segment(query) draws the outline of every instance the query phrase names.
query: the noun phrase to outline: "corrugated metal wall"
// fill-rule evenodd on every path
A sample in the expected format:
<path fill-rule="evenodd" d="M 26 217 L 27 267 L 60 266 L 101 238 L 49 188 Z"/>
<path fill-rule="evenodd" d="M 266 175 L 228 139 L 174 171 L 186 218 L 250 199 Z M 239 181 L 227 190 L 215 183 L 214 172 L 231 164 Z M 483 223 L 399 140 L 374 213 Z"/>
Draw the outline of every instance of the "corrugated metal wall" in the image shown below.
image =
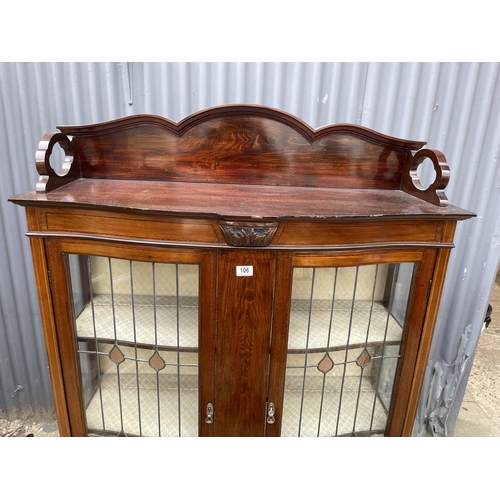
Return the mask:
<path fill-rule="evenodd" d="M 153 113 L 177 121 L 205 107 L 229 103 L 255 103 L 276 107 L 296 115 L 314 127 L 341 122 L 357 123 L 397 137 L 427 141 L 429 147 L 443 150 L 451 168 L 451 180 L 446 192 L 451 202 L 479 214 L 476 219 L 459 224 L 445 288 L 414 433 L 445 433 L 445 425 L 451 430 L 462 398 L 500 255 L 500 170 L 497 165 L 500 142 L 500 89 L 499 64 L 495 63 L 1 63 L 0 68 L 0 221 L 2 258 L 0 262 L 0 408 L 12 416 L 17 408 L 51 409 L 53 404 L 30 255 L 23 210 L 5 202 L 8 196 L 34 188 L 37 179 L 34 156 L 40 137 L 58 125 L 91 123 L 138 113 Z"/>

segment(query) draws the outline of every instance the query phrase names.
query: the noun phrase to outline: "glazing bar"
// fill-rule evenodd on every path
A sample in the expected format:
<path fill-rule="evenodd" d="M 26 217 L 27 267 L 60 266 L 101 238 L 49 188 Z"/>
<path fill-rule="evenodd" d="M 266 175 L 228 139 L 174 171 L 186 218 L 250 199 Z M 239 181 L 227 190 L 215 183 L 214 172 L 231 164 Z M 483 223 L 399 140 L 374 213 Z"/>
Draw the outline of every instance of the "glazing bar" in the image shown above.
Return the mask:
<path fill-rule="evenodd" d="M 110 284 L 111 304 L 112 308 L 113 328 L 115 343 L 116 346 L 117 344 L 116 320 L 115 312 L 115 308 L 114 291 L 113 282 L 112 267 L 111 258 L 108 258 L 109 271 L 110 279 Z"/>
<path fill-rule="evenodd" d="M 101 381 L 101 369 L 100 365 L 98 348 L 96 327 L 95 318 L 94 300 L 91 267 L 91 261 L 90 256 L 87 256 L 87 266 L 89 287 L 91 303 L 92 317 L 94 337 L 95 347 L 95 352 L 97 364 L 97 368 L 98 382 L 100 402 L 102 423 L 104 437 L 106 435 L 105 421 L 104 412 Z"/>
<path fill-rule="evenodd" d="M 365 341 L 365 346 L 367 344 L 371 325 L 373 309 L 374 305 L 374 298 L 375 298 L 377 279 L 379 266 L 377 263 L 375 270 L 374 282 L 372 292 L 370 310 Z"/>
<path fill-rule="evenodd" d="M 194 363 L 180 363 L 180 365 L 176 362 L 173 363 L 165 362 L 165 366 L 171 366 L 178 367 L 176 366 L 187 367 L 198 367 L 198 364 Z M 81 350 L 76 351 L 80 354 L 95 354 L 109 357 L 109 352 Z M 136 361 L 150 364 L 148 359 L 144 359 L 127 356 L 123 356 L 124 360 Z M 304 365 L 295 366 L 302 369 Z M 311 365 L 307 367 L 313 367 L 317 365 Z M 386 356 L 386 358 L 390 358 L 390 356 Z M 397 358 L 400 356 L 392 356 Z M 376 357 L 372 359 L 377 359 Z"/>
<path fill-rule="evenodd" d="M 137 343 L 136 317 L 135 314 L 134 291 L 133 270 L 133 266 L 132 261 L 129 261 L 130 271 L 131 300 L 132 313 L 134 341 L 136 372 L 137 398 L 138 404 L 138 414 L 139 432 L 139 436 L 142 436 L 142 422 L 141 417 L 140 394 L 139 364 L 138 360 Z"/>
<path fill-rule="evenodd" d="M 336 291 L 337 279 L 338 268 L 335 268 L 334 284 L 333 287 L 331 303 L 331 309 L 329 325 L 327 341 L 326 352 L 327 354 L 329 351 L 330 343 L 333 320 L 334 307 Z M 323 406 L 324 398 L 324 394 L 326 381 L 326 377 L 327 373 L 323 373 L 322 389 L 320 407 L 318 426 L 317 437 L 321 436 L 320 435 L 321 423 Z"/>
<path fill-rule="evenodd" d="M 301 400 L 299 421 L 298 430 L 298 437 L 300 437 L 301 430 L 301 426 L 303 411 L 303 407 L 305 391 L 305 384 L 307 369 L 308 348 L 309 342 L 311 322 L 312 312 L 313 297 L 315 280 L 315 273 L 316 269 L 313 267 L 313 271 L 311 283 L 311 289 L 309 309 L 309 314 L 307 332 L 306 342 L 305 357 L 303 378 L 302 385 L 302 389 Z"/>
<path fill-rule="evenodd" d="M 389 303 L 387 309 L 386 323 L 385 327 L 384 336 L 382 343 L 382 358 L 377 376 L 375 387 L 371 418 L 369 430 L 369 436 L 371 436 L 376 404 L 378 392 L 378 387 L 383 364 L 384 353 L 385 349 L 387 335 L 389 326 L 390 318 L 390 312 L 392 308 L 393 304 L 397 272 L 394 272 L 392 277 L 391 292 L 389 299 Z"/>
<path fill-rule="evenodd" d="M 121 429 L 121 433 L 125 434 L 123 423 L 123 417 L 122 402 L 121 387 L 120 370 L 120 366 L 116 364 L 117 372 L 118 392 L 119 398 L 120 418 Z"/>
<path fill-rule="evenodd" d="M 153 306 L 154 322 L 155 344 L 155 352 L 158 352 L 157 331 L 157 320 L 156 297 L 156 289 L 155 268 L 155 264 L 153 261 L 152 266 L 152 275 L 153 297 Z M 158 420 L 158 429 L 159 437 L 161 437 L 161 411 L 160 396 L 159 377 L 159 373 L 160 372 L 156 371 L 157 400 Z"/>
<path fill-rule="evenodd" d="M 156 291 L 156 283 L 155 268 L 155 264 L 153 261 L 152 266 L 152 276 L 153 298 L 153 311 L 154 327 L 155 345 L 155 349 L 156 351 L 158 347 L 157 334 L 157 324 Z"/>
<path fill-rule="evenodd" d="M 159 378 L 159 373 L 157 370 L 156 375 L 157 397 L 158 415 L 158 434 L 160 438 L 161 436 L 161 422 L 160 403 L 160 397 Z"/>
<path fill-rule="evenodd" d="M 367 328 L 365 340 L 365 350 L 368 340 L 371 324 L 374 301 L 379 265 L 378 267 L 378 263 L 375 268 L 375 273 L 372 292 L 370 310 Z M 356 431 L 356 424 L 360 398 L 363 376 L 364 371 L 364 367 L 361 367 L 361 370 L 359 382 L 355 411 L 353 423 L 353 428 L 352 432 L 355 433 Z"/>
<path fill-rule="evenodd" d="M 352 326 L 353 317 L 354 313 L 354 307 L 357 287 L 357 283 L 359 271 L 359 266 L 356 266 L 355 280 L 354 283 L 353 296 L 351 305 L 351 309 L 348 334 L 346 345 L 344 364 L 340 393 L 339 398 L 339 404 L 336 424 L 336 428 L 335 435 L 338 436 L 338 430 L 342 404 L 343 392 L 347 364 L 347 360 L 349 348 L 349 344 Z"/>
<path fill-rule="evenodd" d="M 181 395 L 180 372 L 180 320 L 179 297 L 179 283 L 178 264 L 175 264 L 176 274 L 176 305 L 177 339 L 177 379 L 178 401 L 178 434 L 181 438 Z"/>
<path fill-rule="evenodd" d="M 107 352 L 96 351 L 78 350 L 78 353 L 81 354 L 90 354 L 101 355 L 109 357 L 109 353 Z M 127 359 L 126 357 L 125 359 Z"/>
<path fill-rule="evenodd" d="M 359 405 L 363 376 L 364 371 L 364 367 L 360 367 L 361 372 L 360 374 L 358 388 L 356 404 L 354 416 L 353 423 L 352 433 L 354 434 L 356 430 L 356 423 Z"/>
<path fill-rule="evenodd" d="M 115 346 L 118 346 L 117 342 L 116 319 L 115 310 L 114 289 L 113 284 L 112 265 L 111 258 L 108 259 L 110 278 L 111 306 L 112 305 L 113 328 L 115 341 Z M 124 433 L 123 422 L 123 416 L 122 401 L 121 388 L 120 371 L 118 363 L 116 366 L 117 370 L 118 395 L 119 399 L 120 418 L 121 426 L 121 432 Z"/>
<path fill-rule="evenodd" d="M 338 268 L 335 268 L 335 273 L 333 290 L 332 294 L 331 309 L 329 324 L 328 334 L 327 341 L 327 352 L 330 346 L 331 333 L 333 321 L 334 307 L 336 291 L 337 281 Z"/>

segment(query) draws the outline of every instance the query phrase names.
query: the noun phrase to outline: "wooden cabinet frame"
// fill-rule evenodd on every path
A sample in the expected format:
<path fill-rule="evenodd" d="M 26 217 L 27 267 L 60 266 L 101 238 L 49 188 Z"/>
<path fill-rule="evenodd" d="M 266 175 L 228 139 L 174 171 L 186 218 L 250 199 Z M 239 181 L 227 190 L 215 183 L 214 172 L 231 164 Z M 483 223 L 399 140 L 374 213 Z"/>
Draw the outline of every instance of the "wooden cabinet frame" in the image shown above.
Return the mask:
<path fill-rule="evenodd" d="M 315 131 L 292 115 L 261 106 L 223 106 L 199 112 L 177 124 L 156 116 L 140 115 L 88 126 L 60 127 L 61 132 L 43 137 L 36 158 L 40 178 L 36 190 L 11 198 L 12 202 L 25 206 L 60 434 L 67 437 L 88 435 L 68 265 L 64 254 L 97 256 L 153 263 L 195 264 L 199 266 L 199 310 L 198 432 L 200 436 L 280 436 L 281 432 L 293 268 L 334 268 L 413 262 L 414 270 L 403 336 L 385 432 L 389 436 L 407 436 L 411 434 L 456 224 L 474 214 L 449 204 L 443 192 L 450 174 L 444 156 L 438 151 L 421 149 L 425 143 L 392 138 L 355 125 L 333 125 Z M 425 158 L 431 159 L 437 178 L 427 190 L 422 189 L 415 170 Z M 66 151 L 65 165 L 59 176 L 50 168 L 50 154 L 57 143 Z M 252 266 L 252 278 L 236 276 L 236 266 Z"/>

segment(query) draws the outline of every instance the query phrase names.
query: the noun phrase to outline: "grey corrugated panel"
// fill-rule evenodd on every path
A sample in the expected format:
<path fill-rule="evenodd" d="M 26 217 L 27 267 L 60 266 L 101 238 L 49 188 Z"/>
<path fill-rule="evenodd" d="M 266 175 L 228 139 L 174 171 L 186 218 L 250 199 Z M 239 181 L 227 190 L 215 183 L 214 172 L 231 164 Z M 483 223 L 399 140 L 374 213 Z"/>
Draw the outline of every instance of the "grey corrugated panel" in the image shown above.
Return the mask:
<path fill-rule="evenodd" d="M 451 181 L 446 191 L 451 202 L 478 213 L 479 218 L 458 225 L 455 248 L 452 253 L 416 427 L 421 427 L 432 411 L 450 413 L 450 404 L 443 399 L 445 379 L 451 375 L 456 386 L 464 387 L 467 369 L 458 377 L 452 366 L 456 359 L 472 358 L 500 252 L 498 151 L 500 130 L 498 63 L 214 63 L 4 63 L 0 65 L 1 112 L 0 163 L 2 179 L 0 194 L 2 239 L 0 250 L 7 258 L 0 264 L 2 275 L 1 295 L 0 342 L 0 407 L 12 408 L 20 399 L 32 406 L 50 408 L 52 403 L 29 249 L 22 210 L 4 202 L 7 196 L 33 188 L 37 178 L 34 163 L 34 154 L 41 134 L 55 130 L 56 125 L 93 123 L 136 113 L 154 113 L 177 121 L 202 108 L 229 103 L 253 103 L 271 106 L 295 114 L 315 128 L 332 123 L 344 122 L 357 123 L 390 135 L 427 141 L 429 147 L 442 150 L 447 156 L 452 172 Z M 431 383 L 441 391 L 433 410 L 427 403 Z M 470 334 L 466 348 L 460 351 L 460 338 L 469 324 Z M 17 383 L 25 386 L 25 390 L 10 398 Z M 462 398 L 456 387 L 451 395 L 457 404 Z M 440 378 L 435 376 L 437 364 L 444 373 Z M 453 410 L 447 424 L 453 425 Z"/>
<path fill-rule="evenodd" d="M 478 330 L 484 316 L 499 260 L 500 247 L 500 176 L 498 162 L 500 146 L 500 69 L 498 64 L 481 66 L 476 90 L 478 105 L 472 120 L 471 135 L 474 142 L 473 148 L 466 157 L 466 162 L 471 165 L 475 175 L 470 174 L 469 178 L 473 183 L 471 195 L 464 193 L 465 198 L 473 200 L 478 219 L 471 224 L 468 233 L 464 231 L 468 248 L 456 266 L 456 274 L 463 273 L 464 288 L 469 280 L 469 315 L 466 324 L 471 324 L 470 345 L 466 353 L 472 362 L 478 339 Z M 455 415 L 458 410 L 457 406 L 463 394 L 471 363 L 468 364 L 467 371 L 461 376 L 458 397 L 454 399 Z M 485 115 L 486 119 L 481 121 L 479 117 Z M 454 423 L 452 417 L 450 423 L 451 427 Z M 465 295 L 463 302 L 467 304 Z M 493 314 L 500 314 L 499 310 Z"/>
<path fill-rule="evenodd" d="M 2 257 L 0 264 L 1 279 L 0 294 L 0 409 L 6 411 L 10 417 L 14 409 L 53 409 L 53 402 L 32 267 L 29 244 L 25 236 L 26 226 L 23 211 L 5 200 L 13 194 L 33 189 L 38 176 L 34 164 L 34 155 L 39 140 L 43 133 L 54 130 L 55 125 L 62 123 L 73 123 L 79 119 L 83 122 L 94 119 L 106 119 L 114 113 L 106 111 L 102 103 L 98 103 L 93 114 L 88 112 L 89 96 L 100 94 L 89 87 L 86 100 L 84 86 L 92 79 L 84 77 L 89 70 L 88 65 L 52 63 L 45 64 L 5 63 L 0 66 L 0 120 L 1 125 L 0 156 L 1 167 L 0 197 L 1 235 L 0 250 Z M 109 74 L 109 66 L 97 66 Z M 22 391 L 14 392 L 17 386 L 23 387 Z"/>
<path fill-rule="evenodd" d="M 426 423 L 427 431 L 443 432 L 444 427 L 452 431 L 464 391 L 471 363 L 473 358 L 500 254 L 499 234 L 500 224 L 500 170 L 498 166 L 498 151 L 500 144 L 499 115 L 500 82 L 497 64 L 470 64 L 462 66 L 456 75 L 457 88 L 450 112 L 450 126 L 447 139 L 447 156 L 452 169 L 452 182 L 448 191 L 451 203 L 467 207 L 479 216 L 465 223 L 459 224 L 455 240 L 458 247 L 452 252 L 428 368 L 419 410 L 419 422 L 421 431 Z M 438 396 L 432 396 L 428 389 L 434 385 L 437 389 Z"/>
<path fill-rule="evenodd" d="M 12 64 L 2 68 L 1 77 L 1 119 L 3 135 L 0 145 L 0 153 L 2 168 L 2 180 L 0 184 L 2 229 L 2 275 L 0 294 L 3 329 L 0 336 L 1 372 L 2 408 L 8 410 L 25 404 L 35 407 L 51 407 L 52 403 L 51 391 L 40 323 L 32 267 L 27 265 L 30 258 L 29 248 L 23 235 L 26 229 L 24 215 L 12 205 L 5 202 L 6 198 L 16 192 L 32 188 L 37 176 L 35 171 L 28 172 L 27 165 L 34 165 L 33 157 L 29 158 L 30 138 L 39 132 L 36 129 L 36 109 L 29 105 L 29 100 L 25 98 L 30 80 L 23 75 L 28 66 L 20 64 Z M 17 386 L 21 386 L 24 390 L 14 393 Z"/>
<path fill-rule="evenodd" d="M 451 181 L 446 191 L 451 203 L 470 209 L 478 214 L 478 218 L 459 224 L 455 240 L 457 248 L 452 252 L 421 399 L 416 428 L 421 432 L 442 433 L 453 428 L 467 375 L 467 364 L 473 357 L 499 257 L 498 241 L 500 172 L 497 161 L 500 144 L 499 124 L 500 120 L 498 64 L 464 63 L 414 64 L 371 64 L 368 79 L 363 124 L 391 135 L 427 140 L 429 147 L 442 150 L 446 154 L 451 170 Z M 436 394 L 430 394 L 430 387 L 436 388 Z M 386 106 L 390 113 L 383 113 Z M 457 389 L 461 384 L 462 392 Z"/>
<path fill-rule="evenodd" d="M 276 107 L 298 116 L 315 128 L 335 122 L 359 123 L 368 63 L 329 63 L 149 63 L 133 63 L 133 105 L 129 107 L 128 113 L 151 113 L 166 116 L 174 121 L 179 121 L 195 111 L 220 104 L 241 103 L 253 103 Z"/>

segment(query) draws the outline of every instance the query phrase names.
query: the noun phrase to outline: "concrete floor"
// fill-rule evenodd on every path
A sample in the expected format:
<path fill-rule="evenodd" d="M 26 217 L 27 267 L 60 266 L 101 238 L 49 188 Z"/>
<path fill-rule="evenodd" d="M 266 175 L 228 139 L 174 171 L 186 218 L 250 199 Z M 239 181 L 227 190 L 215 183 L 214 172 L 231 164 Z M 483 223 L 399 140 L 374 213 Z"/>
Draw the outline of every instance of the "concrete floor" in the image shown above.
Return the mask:
<path fill-rule="evenodd" d="M 500 273 L 499 273 L 489 301 L 493 309 L 492 320 L 488 328 L 481 333 L 478 346 L 461 409 L 455 426 L 454 437 L 487 437 L 500 436 Z"/>

